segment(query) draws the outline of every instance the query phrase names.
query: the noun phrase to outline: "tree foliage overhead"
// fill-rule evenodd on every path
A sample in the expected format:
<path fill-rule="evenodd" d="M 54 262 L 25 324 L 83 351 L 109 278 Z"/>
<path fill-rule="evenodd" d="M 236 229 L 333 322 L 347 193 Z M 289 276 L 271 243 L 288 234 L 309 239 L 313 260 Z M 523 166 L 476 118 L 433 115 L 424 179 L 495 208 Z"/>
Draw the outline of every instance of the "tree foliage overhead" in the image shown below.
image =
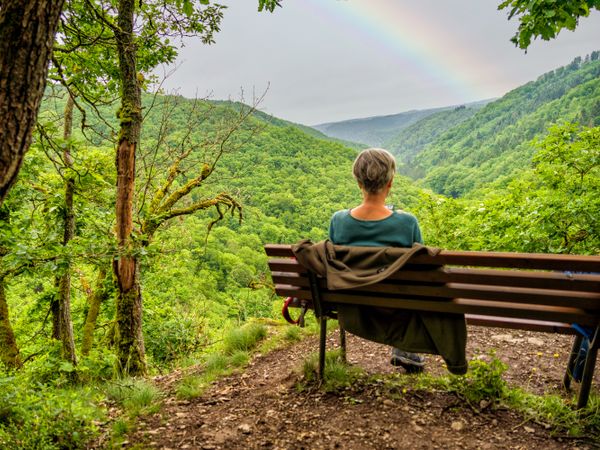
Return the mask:
<path fill-rule="evenodd" d="M 540 37 L 544 40 L 554 39 L 563 28 L 573 31 L 578 25 L 580 18 L 589 16 L 591 9 L 600 9 L 600 0 L 571 0 L 567 1 L 557 0 L 505 0 L 498 6 L 498 10 L 509 9 L 508 16 L 509 20 L 515 17 L 519 20 L 519 28 L 511 40 L 518 47 L 526 50 L 531 43 L 532 38 Z"/>

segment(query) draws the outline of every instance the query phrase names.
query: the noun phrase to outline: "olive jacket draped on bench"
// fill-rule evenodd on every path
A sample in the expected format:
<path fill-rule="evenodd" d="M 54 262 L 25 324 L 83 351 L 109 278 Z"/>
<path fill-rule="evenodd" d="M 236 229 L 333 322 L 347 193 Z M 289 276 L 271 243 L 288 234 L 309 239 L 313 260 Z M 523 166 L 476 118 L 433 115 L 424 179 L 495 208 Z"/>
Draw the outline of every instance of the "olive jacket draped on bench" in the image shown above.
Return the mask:
<path fill-rule="evenodd" d="M 342 328 L 360 337 L 411 352 L 438 354 L 442 356 L 450 372 L 458 374 L 466 374 L 467 366 L 465 354 L 467 332 L 464 315 L 458 314 L 421 312 L 398 309 L 346 304 L 337 304 L 338 321 Z M 439 249 L 427 247 L 417 243 L 411 248 L 342 246 L 333 244 L 328 240 L 315 243 L 304 239 L 292 247 L 296 258 L 304 267 L 327 280 L 327 289 L 332 290 L 357 288 L 377 283 L 387 278 L 408 263 L 413 255 L 424 253 L 437 254 Z"/>

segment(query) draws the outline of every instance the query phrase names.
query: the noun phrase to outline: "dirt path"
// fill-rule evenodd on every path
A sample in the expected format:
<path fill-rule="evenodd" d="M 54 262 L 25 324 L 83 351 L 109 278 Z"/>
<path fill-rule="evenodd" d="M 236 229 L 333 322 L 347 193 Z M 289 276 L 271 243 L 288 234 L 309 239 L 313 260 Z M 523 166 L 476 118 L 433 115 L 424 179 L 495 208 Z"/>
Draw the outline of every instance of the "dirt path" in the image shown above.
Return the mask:
<path fill-rule="evenodd" d="M 256 356 L 245 372 L 219 380 L 201 398 L 191 401 L 177 401 L 171 393 L 160 414 L 144 419 L 129 441 L 145 448 L 176 449 L 385 449 L 402 448 L 419 449 L 502 448 L 535 449 L 592 448 L 591 442 L 555 436 L 541 426 L 524 420 L 518 414 L 505 410 L 486 410 L 480 414 L 467 407 L 454 395 L 443 392 L 408 392 L 398 398 L 387 397 L 381 393 L 376 383 L 352 388 L 343 394 L 333 395 L 320 392 L 298 393 L 294 387 L 302 361 L 317 348 L 316 338 L 310 338 L 293 346 L 264 355 Z M 468 356 L 486 358 L 490 349 L 497 348 L 497 356 L 510 366 L 504 377 L 510 384 L 521 386 L 534 393 L 558 392 L 570 346 L 570 337 L 496 329 L 470 328 Z M 403 371 L 388 364 L 389 348 L 353 337 L 348 339 L 348 360 L 372 373 L 389 373 Z M 429 355 L 426 369 L 433 374 L 444 373 L 441 359 Z M 166 390 L 172 389 L 167 378 L 156 380 Z M 329 347 L 336 345 L 336 335 L 331 335 Z"/>

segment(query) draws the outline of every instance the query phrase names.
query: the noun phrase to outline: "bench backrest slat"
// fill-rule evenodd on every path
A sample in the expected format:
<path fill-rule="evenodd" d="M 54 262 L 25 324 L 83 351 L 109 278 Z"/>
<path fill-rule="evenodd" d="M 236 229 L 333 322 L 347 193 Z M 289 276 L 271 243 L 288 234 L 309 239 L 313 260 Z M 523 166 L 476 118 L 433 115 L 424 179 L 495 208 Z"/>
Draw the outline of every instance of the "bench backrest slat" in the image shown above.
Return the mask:
<path fill-rule="evenodd" d="M 593 272 L 600 273 L 600 256 L 589 256 L 554 254 L 498 252 L 447 251 L 443 249 L 437 256 L 418 255 L 411 259 L 411 264 L 463 265 L 468 266 L 512 268 L 538 270 Z M 281 257 L 293 257 L 290 245 L 274 244 L 269 244 L 264 247 L 268 256 Z"/>
<path fill-rule="evenodd" d="M 344 292 L 359 293 L 367 298 L 376 293 L 392 295 L 398 298 L 407 297 L 411 298 L 418 297 L 447 299 L 452 298 L 464 298 L 499 301 L 510 298 L 512 302 L 528 304 L 545 304 L 555 306 L 576 306 L 583 309 L 600 312 L 600 293 L 578 292 L 515 287 L 476 285 L 452 283 L 441 286 L 425 286 L 418 284 L 381 283 L 370 286 L 345 290 Z M 290 274 L 273 273 L 273 281 L 278 285 L 291 285 L 308 289 L 310 285 L 308 278 Z M 322 292 L 327 291 L 325 280 L 319 280 L 319 286 Z"/>
<path fill-rule="evenodd" d="M 563 273 L 551 272 L 532 272 L 528 271 L 476 269 L 450 268 L 425 271 L 421 270 L 401 270 L 391 276 L 389 280 L 426 282 L 435 283 L 460 283 L 550 289 L 570 291 L 600 292 L 600 275 L 567 275 Z M 273 281 L 277 283 L 288 283 L 288 281 L 279 281 L 286 277 L 292 280 L 297 280 L 308 279 L 306 272 L 302 266 L 293 260 L 288 260 L 284 263 L 280 262 L 269 264 L 273 277 Z"/>
<path fill-rule="evenodd" d="M 433 270 L 414 270 L 404 269 L 391 276 L 389 280 L 408 281 L 415 281 L 437 283 L 460 283 L 550 289 L 574 291 L 600 292 L 600 275 L 578 274 L 567 274 L 560 272 L 523 271 L 509 270 L 462 268 L 441 268 Z M 306 275 L 306 270 L 296 261 L 289 259 L 274 259 L 269 262 L 269 267 L 274 275 L 289 276 L 300 274 Z"/>

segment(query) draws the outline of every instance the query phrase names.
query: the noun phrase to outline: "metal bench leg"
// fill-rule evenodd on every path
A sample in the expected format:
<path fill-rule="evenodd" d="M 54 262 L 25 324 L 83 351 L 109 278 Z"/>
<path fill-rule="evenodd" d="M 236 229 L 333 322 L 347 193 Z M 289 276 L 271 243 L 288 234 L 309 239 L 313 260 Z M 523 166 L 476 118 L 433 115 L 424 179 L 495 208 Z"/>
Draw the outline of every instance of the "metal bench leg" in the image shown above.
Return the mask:
<path fill-rule="evenodd" d="M 578 400 L 577 409 L 584 408 L 587 404 L 591 387 L 592 381 L 597 355 L 598 350 L 590 348 L 586 360 Z"/>
<path fill-rule="evenodd" d="M 585 363 L 583 375 L 578 400 L 577 409 L 586 408 L 590 391 L 597 357 L 598 349 L 600 342 L 600 327 L 597 327 L 591 340 Z"/>
<path fill-rule="evenodd" d="M 346 343 L 346 333 L 344 329 L 343 329 L 340 324 L 340 341 L 341 355 L 343 362 L 347 362 Z"/>
<path fill-rule="evenodd" d="M 566 370 L 563 380 L 563 385 L 566 390 L 570 390 L 575 361 L 579 353 L 583 340 L 583 336 L 579 334 L 576 334 L 573 343 Z"/>
<path fill-rule="evenodd" d="M 320 326 L 320 339 L 319 356 L 318 379 L 322 381 L 324 374 L 325 360 L 326 346 L 327 324 L 327 318 L 324 314 L 319 318 Z"/>

